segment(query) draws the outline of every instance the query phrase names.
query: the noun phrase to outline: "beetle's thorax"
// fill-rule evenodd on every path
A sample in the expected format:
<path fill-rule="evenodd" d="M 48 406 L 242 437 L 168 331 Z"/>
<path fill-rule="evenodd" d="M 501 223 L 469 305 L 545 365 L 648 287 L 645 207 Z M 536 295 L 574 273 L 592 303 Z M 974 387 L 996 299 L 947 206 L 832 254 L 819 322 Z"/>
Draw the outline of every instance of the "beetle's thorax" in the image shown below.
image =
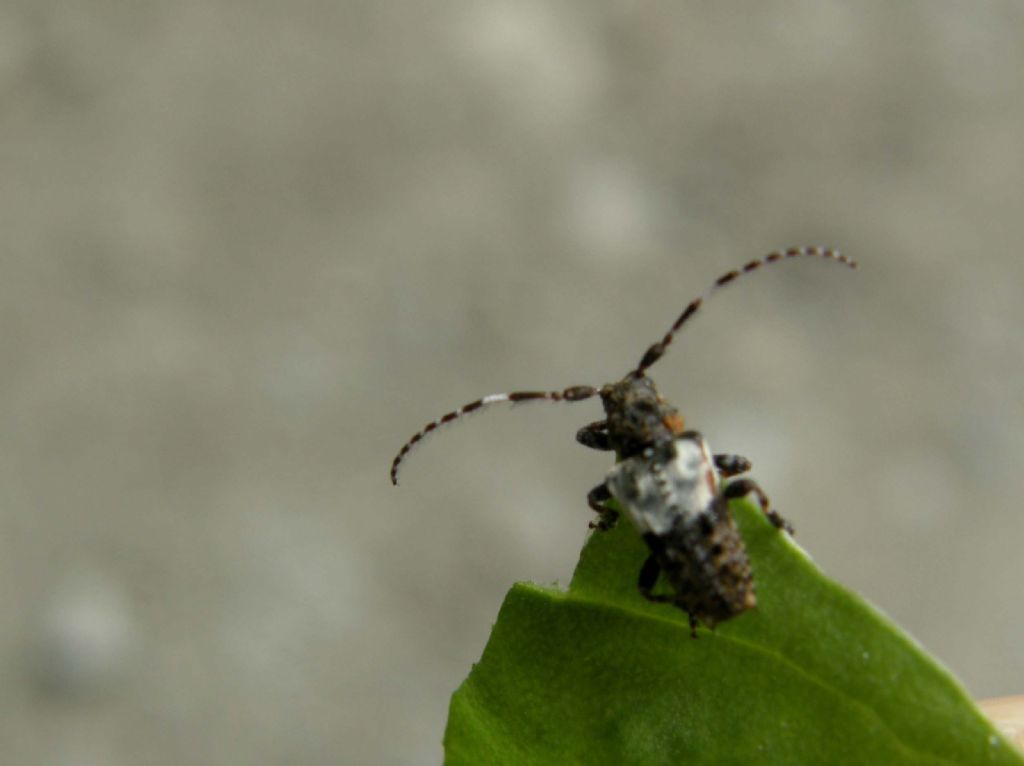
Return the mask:
<path fill-rule="evenodd" d="M 600 393 L 607 418 L 608 427 L 607 431 L 611 444 L 622 459 L 639 454 L 646 447 L 658 442 L 674 438 L 684 432 L 684 421 L 679 412 L 662 398 L 652 380 L 645 375 L 630 375 L 617 382 L 608 384 L 601 388 Z"/>

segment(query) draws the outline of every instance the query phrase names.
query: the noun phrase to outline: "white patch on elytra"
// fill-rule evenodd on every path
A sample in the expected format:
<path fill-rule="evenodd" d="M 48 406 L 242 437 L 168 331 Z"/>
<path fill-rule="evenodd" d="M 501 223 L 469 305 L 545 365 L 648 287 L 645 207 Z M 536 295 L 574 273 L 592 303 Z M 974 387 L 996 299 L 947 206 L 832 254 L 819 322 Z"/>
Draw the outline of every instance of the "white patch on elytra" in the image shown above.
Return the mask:
<path fill-rule="evenodd" d="M 610 471 L 607 478 L 607 484 L 612 494 L 619 502 L 641 534 L 665 535 L 683 518 L 692 517 L 710 508 L 718 490 L 717 477 L 707 445 L 700 437 L 687 437 L 650 448 L 641 455 L 623 460 Z"/>

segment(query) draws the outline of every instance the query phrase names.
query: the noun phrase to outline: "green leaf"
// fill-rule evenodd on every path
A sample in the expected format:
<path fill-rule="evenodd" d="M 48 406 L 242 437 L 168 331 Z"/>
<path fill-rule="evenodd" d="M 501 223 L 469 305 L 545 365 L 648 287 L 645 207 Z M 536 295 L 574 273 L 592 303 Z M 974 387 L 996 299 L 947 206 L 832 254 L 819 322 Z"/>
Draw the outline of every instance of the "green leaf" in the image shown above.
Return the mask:
<path fill-rule="evenodd" d="M 626 520 L 611 532 L 590 535 L 568 591 L 517 583 L 507 595 L 482 658 L 452 698 L 445 739 L 447 765 L 494 764 L 890 764 L 1024 764 L 1021 754 L 991 726 L 948 672 L 867 602 L 822 575 L 802 550 L 747 503 L 732 506 L 748 549 L 758 594 L 758 608 L 691 638 L 685 614 L 672 606 L 647 602 L 636 592 L 636 577 L 647 551 Z"/>

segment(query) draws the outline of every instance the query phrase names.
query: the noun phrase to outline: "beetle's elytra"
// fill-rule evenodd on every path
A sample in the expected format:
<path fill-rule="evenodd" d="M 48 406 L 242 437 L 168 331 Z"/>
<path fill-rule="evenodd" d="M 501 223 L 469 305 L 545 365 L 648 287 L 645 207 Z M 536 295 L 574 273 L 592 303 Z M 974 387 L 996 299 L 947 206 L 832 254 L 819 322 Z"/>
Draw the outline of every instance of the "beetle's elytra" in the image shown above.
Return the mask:
<path fill-rule="evenodd" d="M 774 252 L 720 276 L 707 290 L 688 304 L 663 337 L 644 352 L 638 365 L 620 380 L 600 386 L 577 385 L 558 391 L 522 391 L 489 395 L 468 403 L 429 423 L 404 444 L 391 464 L 391 483 L 398 484 L 398 468 L 412 448 L 435 430 L 468 414 L 497 403 L 537 400 L 576 402 L 600 396 L 606 417 L 581 428 L 576 435 L 577 441 L 591 449 L 615 451 L 618 461 L 603 481 L 587 494 L 588 505 L 599 515 L 590 527 L 607 531 L 617 522 L 618 512 L 609 502 L 614 499 L 643 537 L 650 551 L 638 575 L 638 592 L 648 600 L 675 605 L 687 612 L 694 637 L 698 621 L 710 628 L 757 605 L 753 578 L 743 543 L 729 511 L 728 500 L 752 494 L 774 527 L 793 531 L 771 506 L 764 492 L 752 479 L 738 476 L 750 470 L 750 461 L 735 454 L 712 454 L 700 433 L 686 429 L 682 415 L 660 395 L 646 371 L 663 356 L 676 334 L 714 292 L 765 265 L 798 257 L 815 257 L 857 268 L 855 261 L 833 250 L 819 247 L 803 247 Z M 659 575 L 663 576 L 671 593 L 653 593 Z"/>

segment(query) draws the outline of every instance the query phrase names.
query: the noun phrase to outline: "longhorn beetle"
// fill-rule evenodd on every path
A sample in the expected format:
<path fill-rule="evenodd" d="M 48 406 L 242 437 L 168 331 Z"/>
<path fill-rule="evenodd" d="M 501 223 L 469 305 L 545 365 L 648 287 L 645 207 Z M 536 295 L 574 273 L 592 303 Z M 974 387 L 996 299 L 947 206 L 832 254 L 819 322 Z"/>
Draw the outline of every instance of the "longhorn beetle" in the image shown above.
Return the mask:
<path fill-rule="evenodd" d="M 606 417 L 580 428 L 575 439 L 588 448 L 615 452 L 618 460 L 603 482 L 587 493 L 588 505 L 599 515 L 589 526 L 603 532 L 617 523 L 618 511 L 608 503 L 613 500 L 626 512 L 651 551 L 639 572 L 638 589 L 647 600 L 675 605 L 687 613 L 694 638 L 698 621 L 710 628 L 757 605 L 752 575 L 743 543 L 728 508 L 729 500 L 753 494 L 771 524 L 792 533 L 792 527 L 773 509 L 761 488 L 750 477 L 723 481 L 747 472 L 752 465 L 745 457 L 729 454 L 712 454 L 700 433 L 685 429 L 682 415 L 660 395 L 646 371 L 663 356 L 676 334 L 714 292 L 765 265 L 803 256 L 832 260 L 856 269 L 857 263 L 836 251 L 819 247 L 802 247 L 773 252 L 724 274 L 688 304 L 663 337 L 648 348 L 637 365 L 620 380 L 600 386 L 578 385 L 559 391 L 521 391 L 488 395 L 469 403 L 429 423 L 403 445 L 391 464 L 391 482 L 397 486 L 399 465 L 415 445 L 438 428 L 489 405 L 530 401 L 577 402 L 600 396 Z M 659 576 L 663 575 L 673 592 L 666 594 L 652 592 Z"/>

